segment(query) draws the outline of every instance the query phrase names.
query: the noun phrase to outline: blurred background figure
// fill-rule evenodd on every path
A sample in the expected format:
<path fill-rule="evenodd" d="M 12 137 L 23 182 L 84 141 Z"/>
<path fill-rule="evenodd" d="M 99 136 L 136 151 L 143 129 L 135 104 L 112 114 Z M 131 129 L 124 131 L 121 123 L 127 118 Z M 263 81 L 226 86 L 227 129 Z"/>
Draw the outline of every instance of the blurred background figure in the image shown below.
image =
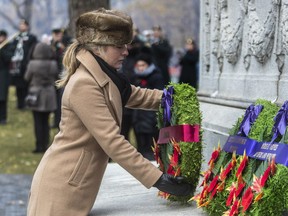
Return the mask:
<path fill-rule="evenodd" d="M 155 26 L 152 28 L 153 32 L 153 42 L 151 46 L 154 62 L 161 72 L 164 80 L 164 84 L 167 85 L 170 81 L 170 77 L 168 68 L 171 55 L 173 50 L 168 40 L 164 36 L 161 26 Z"/>
<path fill-rule="evenodd" d="M 144 39 L 143 41 L 145 42 L 145 46 L 150 47 L 151 47 L 152 44 L 154 40 L 153 34 L 153 30 L 149 29 L 145 30 L 142 32 L 143 39 Z"/>
<path fill-rule="evenodd" d="M 7 32 L 4 30 L 0 30 L 0 124 L 4 126 L 7 122 L 7 103 L 8 99 L 9 83 L 9 67 L 11 59 L 13 55 L 13 51 L 11 46 L 8 42 L 7 36 Z"/>
<path fill-rule="evenodd" d="M 156 115 L 156 111 L 134 110 L 133 117 L 133 125 L 135 133 L 137 144 L 137 150 L 146 158 L 150 160 L 154 160 L 154 154 L 152 150 L 153 142 L 153 137 L 156 141 L 158 138 L 158 130 L 156 126 L 157 122 Z M 135 85 L 142 88 L 155 89 L 163 89 L 164 87 L 163 77 L 161 73 L 153 63 L 151 53 L 146 52 L 144 53 L 140 53 L 136 58 L 136 62 L 134 71 L 135 73 Z"/>
<path fill-rule="evenodd" d="M 67 46 L 68 41 L 65 41 L 64 43 L 64 29 L 58 28 L 56 28 L 52 30 L 52 33 L 51 46 L 54 53 L 54 56 L 57 63 L 58 71 L 58 79 L 60 79 L 60 75 L 63 69 L 63 63 L 62 65 L 63 55 L 65 50 Z M 59 89 L 55 87 L 56 88 L 57 100 L 57 108 L 54 112 L 54 116 L 52 126 L 52 128 L 59 128 L 59 125 L 61 117 L 61 102 L 62 98 L 63 90 L 64 89 L 60 88 Z"/>
<path fill-rule="evenodd" d="M 198 88 L 198 69 L 199 55 L 199 51 L 193 39 L 189 37 L 186 41 L 185 50 L 186 50 L 184 56 L 180 59 L 181 71 L 179 81 L 181 83 L 187 83 L 189 84 L 196 89 Z"/>
<path fill-rule="evenodd" d="M 184 49 L 175 49 L 177 50 L 173 50 L 173 53 L 170 59 L 169 67 L 169 71 L 170 79 L 172 83 L 177 83 L 179 82 L 179 78 L 181 70 L 180 60 L 182 57 L 184 53 Z"/>
<path fill-rule="evenodd" d="M 19 33 L 12 42 L 14 53 L 12 60 L 10 71 L 11 77 L 11 85 L 15 85 L 16 89 L 17 103 L 17 108 L 21 110 L 25 109 L 25 98 L 27 94 L 28 86 L 27 82 L 24 80 L 24 76 L 26 69 L 28 63 L 30 59 L 32 50 L 35 45 L 37 41 L 37 39 L 35 35 L 29 33 L 29 23 L 25 20 L 21 20 L 19 24 Z"/>
<path fill-rule="evenodd" d="M 33 52 L 31 60 L 28 64 L 27 69 L 25 76 L 25 80 L 29 82 L 29 92 L 35 92 L 38 96 L 37 104 L 34 106 L 28 108 L 32 110 L 34 123 L 34 130 L 36 141 L 36 147 L 33 153 L 40 153 L 45 152 L 48 147 L 49 141 L 50 126 L 49 125 L 49 114 L 56 110 L 57 106 L 55 82 L 58 78 L 58 70 L 57 63 L 54 59 L 54 54 L 51 46 L 44 43 L 37 43 Z"/>
<path fill-rule="evenodd" d="M 49 45 L 50 45 L 52 38 L 52 36 L 47 34 L 43 34 L 41 37 L 41 42 L 45 43 Z"/>

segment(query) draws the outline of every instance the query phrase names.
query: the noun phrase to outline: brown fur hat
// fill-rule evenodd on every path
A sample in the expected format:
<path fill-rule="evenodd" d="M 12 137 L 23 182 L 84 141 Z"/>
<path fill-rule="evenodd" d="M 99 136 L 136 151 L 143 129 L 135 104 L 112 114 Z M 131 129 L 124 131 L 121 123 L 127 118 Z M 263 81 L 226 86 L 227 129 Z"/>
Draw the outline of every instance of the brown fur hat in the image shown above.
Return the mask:
<path fill-rule="evenodd" d="M 80 44 L 91 43 L 91 42 L 100 45 L 121 45 L 128 44 L 132 41 L 133 37 L 133 23 L 131 17 L 124 13 L 119 11 L 113 10 L 107 10 L 103 8 L 82 14 L 76 21 L 76 39 Z"/>

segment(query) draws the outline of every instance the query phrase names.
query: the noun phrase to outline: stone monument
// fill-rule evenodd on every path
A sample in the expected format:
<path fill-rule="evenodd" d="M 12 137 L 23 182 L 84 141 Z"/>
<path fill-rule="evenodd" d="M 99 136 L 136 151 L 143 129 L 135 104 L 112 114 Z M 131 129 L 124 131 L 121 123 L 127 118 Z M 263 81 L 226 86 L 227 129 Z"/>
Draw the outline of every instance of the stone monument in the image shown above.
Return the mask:
<path fill-rule="evenodd" d="M 272 101 L 280 105 L 284 103 L 288 98 L 288 64 L 286 55 L 288 50 L 288 0 L 216 0 L 201 0 L 200 55 L 199 88 L 198 95 L 203 116 L 202 126 L 204 130 L 204 143 L 206 143 L 206 148 L 203 155 L 207 161 L 214 147 L 217 147 L 219 141 L 222 146 L 227 139 L 229 130 L 240 116 L 244 114 L 246 108 L 257 99 L 261 98 Z"/>

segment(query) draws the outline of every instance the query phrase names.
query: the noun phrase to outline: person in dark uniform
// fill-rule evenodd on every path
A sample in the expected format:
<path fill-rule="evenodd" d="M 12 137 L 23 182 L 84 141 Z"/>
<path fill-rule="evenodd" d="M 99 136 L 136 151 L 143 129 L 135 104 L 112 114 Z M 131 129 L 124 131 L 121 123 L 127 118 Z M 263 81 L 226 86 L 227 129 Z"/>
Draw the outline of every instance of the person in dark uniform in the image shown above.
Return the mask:
<path fill-rule="evenodd" d="M 8 99 L 9 81 L 9 66 L 11 58 L 13 54 L 13 51 L 11 46 L 7 41 L 7 32 L 4 30 L 0 30 L 0 81 L 0 124 L 4 126 L 7 122 L 7 103 Z"/>
<path fill-rule="evenodd" d="M 32 34 L 29 33 L 29 23 L 25 20 L 21 20 L 19 26 L 19 35 L 12 41 L 12 45 L 14 50 L 14 54 L 12 58 L 11 66 L 10 70 L 11 78 L 11 85 L 15 85 L 16 89 L 17 103 L 17 108 L 21 110 L 25 109 L 25 98 L 27 94 L 28 86 L 27 82 L 24 79 L 24 77 L 27 65 L 29 61 L 31 54 L 33 48 L 37 42 L 37 37 Z"/>

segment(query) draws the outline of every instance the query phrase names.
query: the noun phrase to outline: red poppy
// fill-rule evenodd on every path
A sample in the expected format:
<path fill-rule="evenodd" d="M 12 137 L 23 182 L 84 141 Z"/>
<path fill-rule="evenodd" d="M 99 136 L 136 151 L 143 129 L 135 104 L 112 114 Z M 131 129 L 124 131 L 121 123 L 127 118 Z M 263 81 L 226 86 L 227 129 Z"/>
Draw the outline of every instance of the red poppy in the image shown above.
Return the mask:
<path fill-rule="evenodd" d="M 244 188 L 245 186 L 245 182 L 241 183 L 238 183 L 238 187 L 236 191 L 235 192 L 235 196 L 238 197 Z"/>
<path fill-rule="evenodd" d="M 226 206 L 229 207 L 230 206 L 235 195 L 236 188 L 231 186 L 230 192 L 226 201 Z"/>
<path fill-rule="evenodd" d="M 159 191 L 158 194 L 158 196 L 163 197 L 161 198 L 168 199 L 170 196 L 170 194 L 165 192 Z"/>
<path fill-rule="evenodd" d="M 218 179 L 219 176 L 217 174 L 211 182 L 207 191 L 210 193 L 215 187 L 217 185 Z"/>
<path fill-rule="evenodd" d="M 236 199 L 233 204 L 229 210 L 225 212 L 223 216 L 234 216 L 238 214 L 238 210 L 240 203 L 240 201 Z"/>
<path fill-rule="evenodd" d="M 250 206 L 252 202 L 254 196 L 252 190 L 250 186 L 245 192 L 242 198 L 242 203 L 241 203 L 243 208 L 242 212 L 248 211 L 247 210 Z"/>
<path fill-rule="evenodd" d="M 203 173 L 204 178 L 203 176 L 203 180 L 200 186 L 203 186 L 205 182 L 206 183 L 207 183 L 211 175 L 212 171 L 210 169 L 206 171 Z"/>
<path fill-rule="evenodd" d="M 220 144 L 219 144 L 217 149 L 216 149 L 212 152 L 211 157 L 208 163 L 209 166 L 212 167 L 214 163 L 217 159 L 219 156 L 220 150 L 221 152 Z"/>
<path fill-rule="evenodd" d="M 195 196 L 190 199 L 191 200 L 195 200 L 197 202 L 197 206 L 199 207 L 204 203 L 204 199 L 206 198 L 208 191 L 207 193 L 208 186 L 206 185 L 204 185 L 202 192 Z"/>
<path fill-rule="evenodd" d="M 248 162 L 248 157 L 246 155 L 246 151 L 244 151 L 244 153 L 242 157 L 241 162 L 236 173 L 237 180 L 238 178 L 239 180 L 240 176 L 242 176 L 242 173 L 246 166 Z"/>
<path fill-rule="evenodd" d="M 170 164 L 167 170 L 167 174 L 173 175 L 174 177 L 175 173 L 173 166 Z"/>
<path fill-rule="evenodd" d="M 231 211 L 230 215 L 232 216 L 233 215 L 237 215 L 238 214 L 238 210 L 240 203 L 240 201 L 239 200 L 235 200 L 231 209 Z"/>
<path fill-rule="evenodd" d="M 271 171 L 271 167 L 269 165 L 263 174 L 260 179 L 260 183 L 261 187 L 264 187 L 267 180 L 269 176 Z"/>
<path fill-rule="evenodd" d="M 218 186 L 219 188 L 218 183 L 214 188 L 210 196 L 210 200 L 211 199 L 214 197 L 218 190 Z"/>
<path fill-rule="evenodd" d="M 226 170 L 222 170 L 222 172 L 220 174 L 220 180 L 223 181 L 225 180 L 228 174 L 229 174 L 233 167 L 233 163 L 231 162 L 230 162 L 225 169 Z"/>

